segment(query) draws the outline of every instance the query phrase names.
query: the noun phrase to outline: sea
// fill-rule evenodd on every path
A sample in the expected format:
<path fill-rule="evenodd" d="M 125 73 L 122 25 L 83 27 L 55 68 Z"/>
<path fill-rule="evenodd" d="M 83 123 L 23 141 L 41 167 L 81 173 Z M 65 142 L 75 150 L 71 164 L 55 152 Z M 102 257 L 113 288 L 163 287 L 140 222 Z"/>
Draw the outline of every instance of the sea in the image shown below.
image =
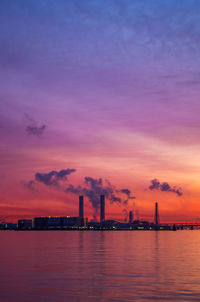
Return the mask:
<path fill-rule="evenodd" d="M 200 301 L 200 230 L 182 230 L 180 231 L 0 231 L 0 302 L 90 302 L 163 301 Z"/>

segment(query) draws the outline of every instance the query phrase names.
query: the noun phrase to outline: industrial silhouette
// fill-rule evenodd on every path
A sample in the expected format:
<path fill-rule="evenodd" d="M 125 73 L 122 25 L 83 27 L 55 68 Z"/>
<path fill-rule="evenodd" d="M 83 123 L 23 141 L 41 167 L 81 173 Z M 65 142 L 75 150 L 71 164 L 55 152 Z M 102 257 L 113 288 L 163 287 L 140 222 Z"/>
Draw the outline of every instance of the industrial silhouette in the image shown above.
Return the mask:
<path fill-rule="evenodd" d="M 88 222 L 88 218 L 84 217 L 84 196 L 80 195 L 79 198 L 79 216 L 72 217 L 68 216 L 58 217 L 52 217 L 48 216 L 44 217 L 35 217 L 33 220 L 29 219 L 22 219 L 18 220 L 18 224 L 6 223 L 2 220 L 0 224 L 0 230 L 5 229 L 30 230 L 156 230 L 174 230 L 188 228 L 193 229 L 196 225 L 185 225 L 181 224 L 177 225 L 173 224 L 160 224 L 159 214 L 158 207 L 158 202 L 155 203 L 154 221 L 151 223 L 147 221 L 141 220 L 134 220 L 134 211 L 129 211 L 129 222 L 121 222 L 114 220 L 110 220 L 105 219 L 105 196 L 100 194 L 99 205 L 100 209 L 99 214 L 99 222 L 92 220 Z"/>

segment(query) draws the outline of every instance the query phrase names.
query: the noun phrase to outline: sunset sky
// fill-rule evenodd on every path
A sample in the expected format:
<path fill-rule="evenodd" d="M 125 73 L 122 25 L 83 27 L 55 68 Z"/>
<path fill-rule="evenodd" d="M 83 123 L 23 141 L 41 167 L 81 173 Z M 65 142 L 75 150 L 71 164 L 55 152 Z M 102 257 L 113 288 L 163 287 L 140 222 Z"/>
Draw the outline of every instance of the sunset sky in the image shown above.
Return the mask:
<path fill-rule="evenodd" d="M 200 221 L 200 24 L 200 0 L 188 0 L 64 0 L 0 0 L 0 132 L 1 136 L 0 161 L 0 217 L 9 221 L 38 216 L 74 216 L 78 215 L 78 193 L 85 195 L 85 214 L 89 219 L 98 214 L 98 195 L 106 192 L 106 218 L 125 219 L 127 211 L 134 210 L 135 218 L 154 220 L 154 202 L 159 202 L 160 221 Z"/>

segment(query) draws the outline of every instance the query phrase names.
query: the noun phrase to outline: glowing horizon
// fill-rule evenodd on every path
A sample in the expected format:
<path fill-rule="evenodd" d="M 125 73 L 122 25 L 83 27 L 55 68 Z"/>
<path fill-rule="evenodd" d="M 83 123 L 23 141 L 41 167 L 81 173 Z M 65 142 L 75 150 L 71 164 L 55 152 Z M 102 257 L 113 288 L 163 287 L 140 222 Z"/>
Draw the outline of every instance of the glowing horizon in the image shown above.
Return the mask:
<path fill-rule="evenodd" d="M 200 148 L 200 121 L 199 117 L 200 107 L 199 97 L 200 91 L 199 55 L 200 47 L 199 37 L 200 31 L 200 6 L 197 0 L 167 1 L 157 0 L 125 1 L 61 1 L 57 2 L 53 0 L 40 2 L 23 0 L 19 2 L 12 0 L 8 2 L 3 0 L 0 5 L 0 14 L 2 25 L 0 54 L 1 106 L 0 121 L 1 125 L 0 192 L 0 217 L 9 221 L 42 215 L 47 216 L 78 215 L 78 196 L 65 190 L 70 184 L 75 187 L 84 186 L 84 178 L 108 180 L 121 200 L 106 204 L 106 218 L 124 219 L 123 209 L 132 210 L 141 218 L 152 220 L 154 213 L 154 203 L 158 200 L 161 222 L 200 220 L 199 196 L 200 160 L 199 154 Z M 58 172 L 65 169 L 76 169 L 75 173 L 68 175 L 66 179 L 59 179 L 57 186 L 43 183 L 35 178 L 36 173 L 48 174 L 52 171 Z M 85 203 L 85 216 L 92 218 L 94 210 L 88 198 Z M 126 196 L 116 191 L 127 189 L 136 197 L 125 202 Z M 155 179 L 159 180 L 160 186 L 150 190 L 151 182 Z M 34 189 L 29 185 L 31 181 L 35 181 Z M 179 188 L 182 195 L 176 193 Z"/>

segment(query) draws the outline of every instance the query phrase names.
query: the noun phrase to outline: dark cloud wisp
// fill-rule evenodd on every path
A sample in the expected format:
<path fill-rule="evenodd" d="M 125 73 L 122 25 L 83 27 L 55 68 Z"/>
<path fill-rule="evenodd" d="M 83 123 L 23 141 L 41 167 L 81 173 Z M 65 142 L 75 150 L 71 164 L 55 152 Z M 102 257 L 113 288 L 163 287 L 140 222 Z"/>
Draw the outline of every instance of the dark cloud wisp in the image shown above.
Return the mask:
<path fill-rule="evenodd" d="M 39 125 L 37 124 L 39 124 L 33 117 L 28 114 L 25 114 L 24 117 L 26 121 L 29 124 L 26 127 L 26 132 L 31 135 L 34 135 L 40 137 L 44 132 L 47 126 L 45 124 Z"/>
<path fill-rule="evenodd" d="M 35 125 L 28 125 L 26 128 L 27 133 L 29 134 L 38 136 L 38 137 L 42 135 L 44 132 L 46 128 L 46 126 L 44 123 L 43 125 L 39 127 Z"/>
<path fill-rule="evenodd" d="M 75 169 L 63 169 L 59 171 L 54 171 L 54 170 L 48 173 L 40 173 L 38 171 L 35 175 L 35 180 L 49 186 L 54 185 L 52 186 L 57 186 L 59 185 L 59 181 L 66 180 L 67 180 L 67 176 L 76 171 Z"/>
<path fill-rule="evenodd" d="M 37 192 L 37 190 L 35 186 L 35 181 L 33 180 L 31 180 L 27 182 L 23 182 L 24 186 L 28 189 L 34 192 Z"/>
<path fill-rule="evenodd" d="M 36 187 L 37 183 L 42 183 L 47 186 L 61 187 L 60 186 L 60 182 L 65 181 L 67 180 L 67 176 L 76 171 L 75 169 L 63 169 L 59 171 L 55 171 L 53 170 L 48 173 L 43 173 L 37 172 L 35 175 L 35 179 L 33 180 L 31 180 L 23 184 L 30 190 L 33 191 L 37 191 Z"/>
<path fill-rule="evenodd" d="M 135 196 L 131 196 L 131 191 L 128 189 L 122 189 L 120 190 L 119 191 L 119 192 L 124 194 L 128 196 L 126 197 L 129 199 L 135 199 L 136 197 Z"/>
<path fill-rule="evenodd" d="M 180 187 L 178 188 L 174 186 L 172 188 L 167 182 L 163 182 L 161 183 L 158 179 L 154 179 L 152 180 L 151 181 L 151 185 L 149 187 L 150 190 L 159 190 L 163 192 L 171 192 L 177 194 L 178 196 L 182 196 L 183 195 L 182 191 Z"/>

